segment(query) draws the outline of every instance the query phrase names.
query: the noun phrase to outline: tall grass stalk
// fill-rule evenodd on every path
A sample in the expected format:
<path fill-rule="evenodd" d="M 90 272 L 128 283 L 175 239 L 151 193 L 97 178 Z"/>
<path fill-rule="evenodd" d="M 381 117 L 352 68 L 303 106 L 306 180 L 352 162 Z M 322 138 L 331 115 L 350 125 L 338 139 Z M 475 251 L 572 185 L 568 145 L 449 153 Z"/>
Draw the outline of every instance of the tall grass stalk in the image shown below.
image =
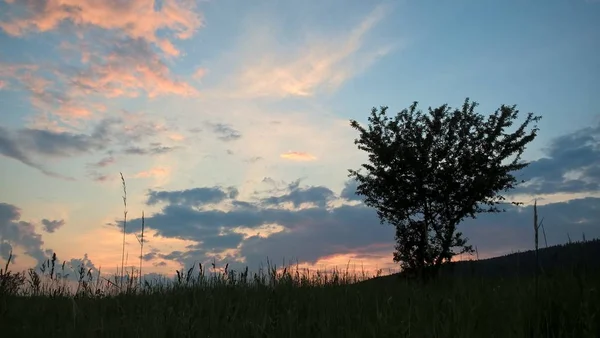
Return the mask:
<path fill-rule="evenodd" d="M 122 231 L 123 231 L 122 252 L 122 259 L 120 280 L 120 286 L 122 289 L 123 285 L 124 276 L 125 254 L 126 234 L 127 212 L 128 214 L 127 207 L 127 197 L 126 184 L 122 172 L 120 172 L 121 182 L 122 180 L 123 192 L 124 194 L 122 198 L 123 198 L 124 210 L 124 217 Z"/>
<path fill-rule="evenodd" d="M 140 245 L 140 254 L 139 271 L 138 276 L 139 274 L 139 284 L 141 288 L 142 282 L 142 270 L 143 256 L 144 236 L 145 222 L 144 213 L 142 210 L 141 225 L 141 235 L 139 236 L 135 235 Z"/>

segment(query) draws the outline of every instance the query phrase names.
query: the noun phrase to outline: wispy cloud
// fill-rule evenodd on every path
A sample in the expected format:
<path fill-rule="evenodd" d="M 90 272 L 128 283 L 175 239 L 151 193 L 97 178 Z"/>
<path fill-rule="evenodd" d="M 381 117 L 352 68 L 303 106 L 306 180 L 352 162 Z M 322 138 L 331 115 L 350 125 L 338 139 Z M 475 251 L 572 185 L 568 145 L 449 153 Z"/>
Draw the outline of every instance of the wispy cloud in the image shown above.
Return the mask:
<path fill-rule="evenodd" d="M 177 141 L 177 142 L 185 140 L 185 136 L 179 133 L 172 133 L 168 135 L 168 138 L 173 141 Z"/>
<path fill-rule="evenodd" d="M 249 163 L 255 163 L 261 160 L 263 160 L 263 158 L 259 156 L 255 156 L 248 158 L 244 160 L 244 162 Z"/>
<path fill-rule="evenodd" d="M 207 72 L 207 69 L 205 68 L 197 68 L 193 75 L 194 79 L 199 80 L 205 76 Z"/>
<path fill-rule="evenodd" d="M 158 168 L 153 168 L 149 170 L 139 172 L 133 176 L 136 178 L 163 178 L 167 177 L 170 173 L 170 170 L 160 167 L 156 167 Z"/>
<path fill-rule="evenodd" d="M 219 140 L 225 141 L 225 142 L 237 140 L 242 136 L 240 132 L 232 127 L 231 125 L 222 123 L 213 123 L 207 122 L 207 124 L 217 136 Z"/>
<path fill-rule="evenodd" d="M 63 176 L 47 169 L 37 161 L 33 160 L 31 156 L 38 155 L 49 157 L 69 157 L 104 149 L 106 145 L 103 141 L 102 135 L 97 135 L 77 134 L 65 132 L 54 132 L 46 130 L 32 129 L 27 128 L 16 131 L 12 131 L 0 126 L 0 155 L 16 160 L 24 164 L 39 170 L 47 175 L 55 177 L 67 178 Z"/>
<path fill-rule="evenodd" d="M 298 161 L 313 161 L 317 159 L 316 157 L 310 154 L 305 152 L 290 151 L 280 155 L 281 158 L 289 160 Z"/>
<path fill-rule="evenodd" d="M 137 146 L 125 148 L 122 153 L 129 155 L 157 155 L 169 153 L 175 150 L 175 147 L 163 146 L 159 144 L 157 145 L 151 146 L 147 148 L 142 148 Z"/>
<path fill-rule="evenodd" d="M 111 154 L 117 153 L 153 156 L 173 152 L 177 147 L 164 146 L 159 142 L 151 142 L 149 146 L 138 145 L 148 140 L 155 140 L 162 134 L 168 133 L 168 129 L 150 121 L 129 116 L 125 116 L 121 118 L 108 118 L 100 120 L 89 127 L 89 132 L 54 131 L 45 129 L 25 128 L 13 130 L 0 126 L 0 155 L 10 158 L 37 169 L 49 176 L 66 178 L 50 170 L 37 159 L 41 157 L 62 159 L 94 154 L 105 151 Z M 112 155 L 95 162 L 87 166 L 98 169 L 106 167 L 116 162 L 116 158 Z M 94 171 L 89 173 L 97 180 L 102 180 L 103 175 Z"/>
<path fill-rule="evenodd" d="M 115 163 L 115 159 L 113 156 L 109 156 L 102 159 L 95 163 L 92 163 L 91 166 L 97 167 L 101 168 L 104 167 L 111 165 Z"/>
<path fill-rule="evenodd" d="M 276 29 L 263 27 L 260 23 L 252 22 L 253 27 L 248 27 L 248 33 L 243 38 L 242 50 L 235 53 L 236 57 L 242 56 L 245 61 L 240 70 L 233 74 L 216 94 L 243 98 L 272 97 L 278 98 L 298 96 L 303 97 L 315 95 L 318 90 L 333 91 L 347 80 L 368 68 L 374 61 L 390 52 L 395 46 L 390 44 L 377 47 L 373 50 L 363 50 L 364 39 L 377 23 L 383 19 L 389 6 L 380 4 L 346 35 L 336 36 L 322 36 L 312 35 L 305 43 L 296 45 L 294 51 L 282 50 L 275 35 Z M 286 45 L 286 50 L 291 47 Z"/>
<path fill-rule="evenodd" d="M 101 107 L 92 103 L 87 103 L 76 100 L 72 95 L 64 90 L 64 85 L 65 79 L 60 72 L 54 72 L 48 73 L 48 69 L 41 69 L 38 65 L 19 63 L 4 63 L 0 62 L 0 80 L 4 79 L 5 87 L 0 89 L 7 90 L 17 90 L 21 89 L 30 94 L 30 102 L 33 107 L 40 111 L 41 115 L 37 120 L 48 119 L 46 112 L 51 112 L 54 116 L 59 118 L 62 122 L 70 124 L 77 120 L 90 118 L 94 111 L 102 111 Z M 58 127 L 50 123 L 47 127 Z"/>

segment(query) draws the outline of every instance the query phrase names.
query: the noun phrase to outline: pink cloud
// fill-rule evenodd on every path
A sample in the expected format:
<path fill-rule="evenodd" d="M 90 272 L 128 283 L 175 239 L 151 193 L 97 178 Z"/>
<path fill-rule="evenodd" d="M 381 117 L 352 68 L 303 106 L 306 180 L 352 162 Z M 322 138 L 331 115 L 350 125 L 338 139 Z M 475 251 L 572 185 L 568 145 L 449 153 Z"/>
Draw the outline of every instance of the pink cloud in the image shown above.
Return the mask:
<path fill-rule="evenodd" d="M 133 176 L 136 178 L 149 178 L 153 177 L 158 178 L 163 178 L 168 176 L 170 171 L 168 169 L 157 167 L 158 168 L 153 168 L 149 170 L 139 172 Z"/>
<path fill-rule="evenodd" d="M 114 41 L 114 47 L 103 60 L 90 61 L 89 67 L 75 75 L 72 79 L 74 93 L 82 96 L 98 94 L 108 97 L 116 97 L 120 96 L 131 97 L 138 97 L 142 91 L 150 97 L 169 94 L 184 96 L 193 96 L 198 93 L 196 89 L 186 82 L 173 78 L 168 67 L 152 49 L 148 42 L 139 40 Z"/>
<path fill-rule="evenodd" d="M 170 41 L 166 39 L 163 39 L 158 42 L 158 44 L 163 51 L 167 54 L 171 56 L 179 56 L 180 52 Z"/>
<path fill-rule="evenodd" d="M 0 29 L 13 36 L 21 36 L 31 32 L 46 32 L 57 28 L 61 23 L 68 22 L 77 26 L 94 26 L 109 30 L 118 30 L 133 38 L 141 38 L 157 44 L 166 53 L 172 55 L 177 54 L 176 49 L 170 41 L 157 39 L 156 32 L 162 29 L 172 31 L 174 36 L 179 39 L 186 39 L 191 37 L 202 24 L 201 18 L 195 11 L 195 5 L 193 1 L 186 1 L 164 0 L 160 10 L 155 10 L 155 0 L 131 0 L 127 1 L 111 0 L 102 1 L 92 0 L 25 0 L 20 2 L 6 1 L 13 7 L 25 7 L 12 13 L 24 13 L 20 15 L 10 15 L 11 19 L 5 22 L 0 22 Z"/>
<path fill-rule="evenodd" d="M 185 136 L 181 134 L 177 133 L 173 133 L 169 135 L 168 134 L 168 138 L 174 141 L 183 141 L 185 138 Z"/>
<path fill-rule="evenodd" d="M 75 118 L 77 119 L 82 118 L 88 118 L 92 115 L 92 111 L 86 108 L 78 106 L 66 106 L 61 109 L 58 113 L 59 116 L 63 116 Z"/>
<path fill-rule="evenodd" d="M 80 102 L 76 102 L 68 93 L 62 92 L 55 88 L 56 80 L 50 79 L 37 73 L 40 68 L 36 65 L 22 64 L 6 64 L 0 63 L 0 80 L 8 86 L 9 81 L 21 86 L 30 93 L 30 102 L 34 107 L 43 112 L 53 111 L 55 115 L 59 117 L 65 122 L 72 122 L 81 119 L 86 119 L 92 116 L 94 109 L 101 108 L 97 105 L 93 105 L 89 106 Z"/>
<path fill-rule="evenodd" d="M 27 75 L 39 68 L 37 65 L 26 64 L 10 63 L 0 63 L 0 77 L 5 77 L 8 79 L 15 77 L 22 77 Z"/>
<path fill-rule="evenodd" d="M 163 95 L 193 96 L 198 94 L 197 90 L 185 81 L 175 78 L 163 59 L 180 56 L 179 52 L 172 39 L 189 39 L 203 24 L 192 0 L 164 0 L 156 10 L 154 0 L 107 1 L 87 0 L 25 0 L 21 1 L 6 1 L 9 15 L 0 24 L 0 29 L 13 36 L 21 36 L 31 33 L 51 31 L 60 27 L 70 29 L 79 40 L 75 43 L 62 42 L 59 46 L 60 50 L 67 52 L 67 60 L 76 54 L 84 65 L 83 70 L 59 65 L 44 65 L 44 75 L 37 73 L 37 68 L 20 68 L 17 80 L 31 93 L 31 103 L 41 113 L 36 119 L 37 123 L 54 124 L 53 118 L 63 123 L 72 124 L 79 120 L 92 118 L 98 111 L 102 112 L 107 109 L 91 101 L 95 98 L 136 97 L 143 95 L 151 98 Z M 92 27 L 105 29 L 109 35 L 98 35 L 86 29 Z M 156 37 L 159 30 L 167 36 Z M 0 81 L 4 77 L 0 68 Z M 52 73 L 53 77 L 48 77 L 48 69 Z M 12 74 L 17 71 L 8 69 Z"/>
<path fill-rule="evenodd" d="M 196 79 L 200 79 L 204 77 L 206 75 L 207 71 L 205 68 L 199 68 L 194 72 L 193 77 Z"/>
<path fill-rule="evenodd" d="M 289 160 L 298 161 L 313 161 L 317 159 L 315 156 L 308 153 L 304 152 L 289 151 L 280 155 L 281 158 Z"/>

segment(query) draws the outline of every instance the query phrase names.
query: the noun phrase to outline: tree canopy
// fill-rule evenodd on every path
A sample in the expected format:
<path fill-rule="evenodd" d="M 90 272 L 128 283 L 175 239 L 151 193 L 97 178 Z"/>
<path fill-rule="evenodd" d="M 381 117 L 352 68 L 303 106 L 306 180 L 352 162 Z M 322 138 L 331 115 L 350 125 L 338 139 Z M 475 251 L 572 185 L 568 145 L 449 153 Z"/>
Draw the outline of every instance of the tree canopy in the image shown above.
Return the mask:
<path fill-rule="evenodd" d="M 507 131 L 520 116 L 516 106 L 503 105 L 487 117 L 474 111 L 478 104 L 466 98 L 461 109 L 453 109 L 446 104 L 425 113 L 417 109 L 418 101 L 401 111 L 394 117 L 387 116 L 388 107 L 373 108 L 366 127 L 361 126 L 357 121 L 351 120 L 350 125 L 360 133 L 355 142 L 359 149 L 368 153 L 368 163 L 363 164 L 359 170 L 349 169 L 349 176 L 357 181 L 357 194 L 364 196 L 365 204 L 375 208 L 381 222 L 393 225 L 396 229 L 396 244 L 393 261 L 401 263 L 403 269 L 420 271 L 428 267 L 437 267 L 457 254 L 474 251 L 456 226 L 467 217 L 476 218 L 477 214 L 487 212 L 491 213 L 505 211 L 498 206 L 506 202 L 504 194 L 525 181 L 516 180 L 514 173 L 530 164 L 521 160 L 526 145 L 535 139 L 538 131 L 537 122 L 542 118 L 529 112 L 524 121 L 512 132 Z M 533 123 L 533 128 L 526 130 Z"/>

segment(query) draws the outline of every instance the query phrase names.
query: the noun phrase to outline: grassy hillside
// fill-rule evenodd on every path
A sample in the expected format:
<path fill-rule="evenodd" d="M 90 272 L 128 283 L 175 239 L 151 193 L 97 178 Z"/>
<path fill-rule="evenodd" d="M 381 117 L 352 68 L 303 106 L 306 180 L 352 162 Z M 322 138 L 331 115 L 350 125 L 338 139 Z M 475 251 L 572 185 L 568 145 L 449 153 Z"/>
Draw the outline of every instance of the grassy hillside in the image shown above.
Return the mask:
<path fill-rule="evenodd" d="M 451 262 L 443 265 L 440 274 L 444 277 L 469 278 L 529 278 L 535 275 L 536 257 L 535 250 L 529 250 L 486 259 Z M 541 273 L 549 277 L 559 274 L 575 272 L 590 273 L 600 270 L 600 238 L 587 241 L 576 242 L 539 249 L 538 256 Z M 401 273 L 394 274 L 370 279 L 361 283 L 372 283 L 393 284 L 399 278 L 406 277 Z"/>

